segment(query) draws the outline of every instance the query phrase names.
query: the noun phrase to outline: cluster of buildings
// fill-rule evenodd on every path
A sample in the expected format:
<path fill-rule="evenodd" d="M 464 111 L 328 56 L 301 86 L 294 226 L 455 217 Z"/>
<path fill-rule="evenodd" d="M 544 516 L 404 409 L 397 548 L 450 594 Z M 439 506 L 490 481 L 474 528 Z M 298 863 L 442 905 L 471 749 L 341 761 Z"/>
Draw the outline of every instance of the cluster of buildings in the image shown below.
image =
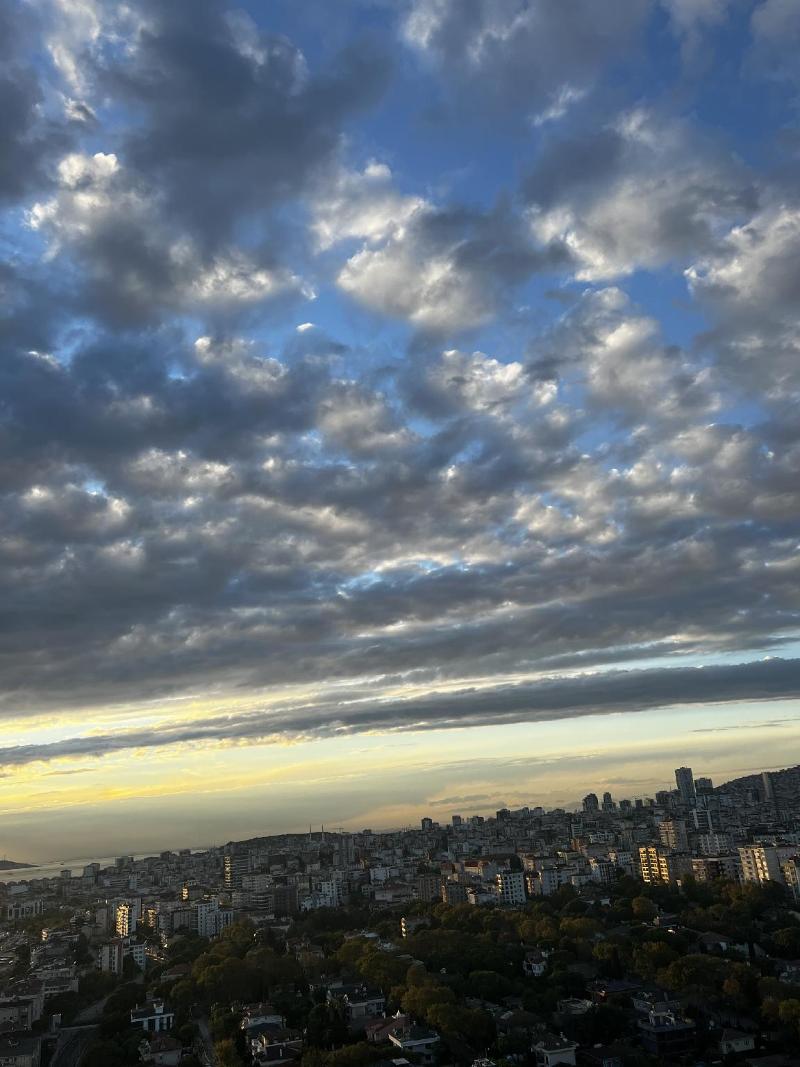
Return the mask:
<path fill-rule="evenodd" d="M 138 966 L 173 934 L 188 930 L 214 938 L 238 916 L 283 916 L 358 903 L 396 905 L 416 900 L 517 906 L 529 898 L 550 895 L 561 887 L 611 883 L 621 873 L 652 883 L 677 883 L 689 876 L 701 881 L 718 878 L 783 884 L 800 898 L 800 790 L 786 792 L 792 771 L 745 780 L 746 788 L 714 788 L 712 781 L 683 766 L 675 771 L 675 788 L 657 792 L 654 797 L 615 800 L 610 793 L 585 795 L 579 811 L 533 807 L 498 810 L 494 816 L 454 816 L 444 825 L 426 816 L 418 827 L 378 832 L 325 831 L 260 837 L 200 852 L 185 850 L 139 859 L 123 855 L 107 868 L 91 863 L 78 872 L 64 870 L 58 877 L 10 883 L 0 891 L 1 912 L 9 922 L 33 918 L 62 900 L 86 904 L 79 926 L 94 948 L 100 968 L 115 973 L 129 955 Z"/>
<path fill-rule="evenodd" d="M 324 831 L 262 837 L 202 851 L 180 850 L 142 858 L 123 856 L 107 867 L 94 862 L 77 871 L 63 870 L 57 877 L 20 880 L 0 887 L 0 1034 L 12 1034 L 19 1052 L 5 1051 L 0 1064 L 37 1067 L 26 1043 L 37 1023 L 48 1018 L 48 1001 L 59 993 L 77 990 L 80 970 L 88 964 L 114 976 L 161 961 L 171 938 L 189 932 L 213 939 L 237 919 L 274 920 L 314 910 L 357 904 L 400 905 L 415 901 L 515 907 L 532 898 L 549 896 L 562 887 L 605 886 L 624 874 L 651 884 L 677 884 L 689 877 L 702 881 L 721 878 L 782 885 L 800 901 L 800 781 L 793 772 L 768 773 L 715 789 L 711 781 L 682 766 L 675 771 L 675 787 L 648 798 L 614 800 L 610 793 L 585 795 L 579 810 L 528 808 L 499 810 L 492 816 L 454 814 L 446 824 L 424 817 L 418 827 L 376 832 Z M 172 1020 L 167 1007 L 147 1003 L 134 1021 L 153 1038 L 165 1039 Z M 544 973 L 547 962 L 533 953 L 524 966 L 529 977 Z M 408 1034 L 396 1047 L 421 1055 Z M 292 1060 L 295 1051 L 288 1036 L 281 1054 Z M 22 945 L 30 949 L 29 963 L 20 966 Z M 413 931 L 415 918 L 405 919 L 403 934 Z M 34 943 L 23 931 L 26 927 L 38 930 Z M 89 959 L 78 960 L 80 946 Z"/>
<path fill-rule="evenodd" d="M 653 798 L 615 800 L 610 793 L 585 795 L 580 811 L 536 807 L 497 811 L 493 817 L 453 815 L 446 825 L 425 817 L 418 828 L 385 832 L 325 833 L 267 838 L 229 844 L 223 853 L 223 882 L 234 910 L 284 914 L 362 902 L 392 905 L 415 900 L 519 906 L 528 898 L 550 895 L 565 885 L 609 884 L 622 873 L 650 883 L 678 883 L 687 876 L 702 881 L 720 878 L 749 882 L 778 882 L 800 897 L 800 803 L 782 801 L 772 774 L 765 772 L 744 790 L 715 789 L 709 777 L 695 777 L 689 767 L 675 770 L 675 789 L 659 791 Z"/>

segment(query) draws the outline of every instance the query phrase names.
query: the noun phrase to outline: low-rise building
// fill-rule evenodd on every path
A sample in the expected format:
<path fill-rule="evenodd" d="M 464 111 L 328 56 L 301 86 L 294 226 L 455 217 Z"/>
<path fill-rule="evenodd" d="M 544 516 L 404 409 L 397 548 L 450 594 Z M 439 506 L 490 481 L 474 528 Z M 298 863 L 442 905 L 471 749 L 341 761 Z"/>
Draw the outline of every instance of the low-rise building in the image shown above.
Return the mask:
<path fill-rule="evenodd" d="M 755 1050 L 756 1044 L 755 1039 L 753 1035 L 734 1029 L 725 1029 L 722 1034 L 719 1044 L 719 1050 L 721 1055 L 734 1055 Z"/>
<path fill-rule="evenodd" d="M 166 1003 L 161 998 L 153 998 L 146 1001 L 144 1005 L 132 1009 L 130 1015 L 131 1024 L 140 1027 L 148 1033 L 160 1033 L 172 1029 L 175 1017 L 173 1011 L 167 1007 Z"/>
<path fill-rule="evenodd" d="M 183 1053 L 182 1043 L 168 1034 L 154 1034 L 140 1042 L 139 1048 L 139 1056 L 142 1063 L 155 1065 L 155 1067 L 176 1067 L 180 1064 Z"/>
<path fill-rule="evenodd" d="M 562 1035 L 546 1034 L 535 1042 L 532 1050 L 535 1054 L 537 1067 L 557 1067 L 557 1065 L 566 1065 L 573 1067 L 576 1063 L 576 1052 L 578 1048 L 578 1044 Z"/>
<path fill-rule="evenodd" d="M 408 1026 L 395 1029 L 389 1036 L 389 1041 L 398 1048 L 412 1055 L 415 1061 L 427 1067 L 431 1067 L 436 1061 L 436 1052 L 439 1042 L 439 1035 L 432 1029 L 412 1024 Z"/>
<path fill-rule="evenodd" d="M 638 1023 L 641 1044 L 646 1051 L 662 1060 L 668 1060 L 691 1051 L 694 1047 L 696 1035 L 696 1027 L 693 1021 L 681 1018 L 670 1012 L 658 1013 L 654 1012 Z"/>
<path fill-rule="evenodd" d="M 0 1034 L 0 1066 L 5 1067 L 39 1067 L 41 1054 L 41 1041 L 38 1036 L 26 1031 L 14 1031 Z"/>

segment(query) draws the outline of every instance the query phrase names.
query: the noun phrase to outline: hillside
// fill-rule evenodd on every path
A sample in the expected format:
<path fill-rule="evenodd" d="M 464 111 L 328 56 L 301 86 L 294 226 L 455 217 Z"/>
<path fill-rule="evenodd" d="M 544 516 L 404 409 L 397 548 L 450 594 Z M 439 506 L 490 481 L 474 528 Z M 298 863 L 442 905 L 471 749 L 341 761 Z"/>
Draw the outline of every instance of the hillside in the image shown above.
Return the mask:
<path fill-rule="evenodd" d="M 800 800 L 800 766 L 795 766 L 788 768 L 771 772 L 771 778 L 776 800 L 780 802 L 791 803 Z M 751 774 L 722 784 L 715 789 L 716 793 L 735 796 L 743 796 L 752 791 L 756 791 L 760 796 L 764 797 L 764 786 L 761 774 Z"/>

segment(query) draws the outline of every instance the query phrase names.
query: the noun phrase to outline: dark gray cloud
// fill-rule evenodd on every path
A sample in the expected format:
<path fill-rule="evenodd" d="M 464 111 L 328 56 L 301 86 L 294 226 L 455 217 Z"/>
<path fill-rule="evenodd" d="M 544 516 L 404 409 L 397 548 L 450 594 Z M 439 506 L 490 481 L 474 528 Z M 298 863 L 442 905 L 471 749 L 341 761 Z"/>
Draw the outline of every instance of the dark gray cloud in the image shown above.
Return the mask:
<path fill-rule="evenodd" d="M 650 0 L 622 0 L 612 5 L 599 6 L 591 0 L 538 0 L 534 3 L 524 3 L 519 0 L 410 0 L 402 27 L 407 43 L 441 70 L 445 84 L 467 95 L 472 106 L 502 105 L 530 117 L 556 104 L 561 90 L 569 84 L 585 87 L 609 64 L 622 57 L 641 31 L 651 9 Z"/>
<path fill-rule="evenodd" d="M 112 336 L 78 348 L 68 366 L 41 355 L 20 353 L 3 363 L 3 498 L 0 566 L 3 702 L 8 711 L 143 698 L 211 684 L 242 687 L 364 676 L 427 681 L 546 668 L 571 669 L 665 653 L 698 654 L 779 646 L 797 620 L 798 589 L 789 546 L 798 504 L 795 454 L 766 452 L 758 430 L 706 424 L 708 404 L 691 404 L 682 361 L 664 353 L 639 313 L 614 290 L 583 302 L 565 318 L 559 351 L 573 369 L 584 361 L 592 410 L 639 426 L 631 439 L 612 433 L 590 452 L 579 442 L 589 425 L 574 408 L 528 375 L 526 367 L 453 351 L 430 359 L 416 389 L 410 381 L 389 396 L 338 376 L 328 358 L 291 349 L 279 360 L 256 345 L 209 337 L 187 346 L 178 333 L 159 331 L 125 343 Z M 420 409 L 433 428 L 414 425 Z"/>
<path fill-rule="evenodd" d="M 263 32 L 242 13 L 232 13 L 214 0 L 201 0 L 188 6 L 152 2 L 139 4 L 143 20 L 133 56 L 116 63 L 114 56 L 104 58 L 97 75 L 103 88 L 144 116 L 122 143 L 125 161 L 165 198 L 168 213 L 186 219 L 191 230 L 209 236 L 228 235 L 230 227 L 243 213 L 259 213 L 274 202 L 296 197 L 321 165 L 331 162 L 339 145 L 343 123 L 353 114 L 375 102 L 388 81 L 389 59 L 372 41 L 353 42 L 324 73 L 311 73 L 300 50 L 283 37 Z"/>
<path fill-rule="evenodd" d="M 754 8 L 751 18 L 752 49 L 748 59 L 749 68 L 760 76 L 796 85 L 800 79 L 796 62 L 797 52 L 800 47 L 800 27 L 795 6 L 791 0 L 765 0 Z"/>
<path fill-rule="evenodd" d="M 46 106 L 46 93 L 33 59 L 37 40 L 36 15 L 28 5 L 17 0 L 9 0 L 0 11 L 0 158 L 0 204 L 33 194 L 50 182 L 50 165 L 66 147 L 69 142 L 68 122 L 65 117 L 54 114 Z"/>
<path fill-rule="evenodd" d="M 458 728 L 525 722 L 540 722 L 591 715 L 635 712 L 674 704 L 721 703 L 732 700 L 795 698 L 800 694 L 800 661 L 774 659 L 733 665 L 650 670 L 553 678 L 530 684 L 460 690 L 397 701 L 374 702 L 367 700 L 349 707 L 334 703 L 272 711 L 218 716 L 191 723 L 164 724 L 157 729 L 124 730 L 45 743 L 0 748 L 0 766 L 8 767 L 55 759 L 98 757 L 121 751 L 191 743 L 331 737 L 368 731 L 396 731 Z"/>
<path fill-rule="evenodd" d="M 508 307 L 517 288 L 537 272 L 566 270 L 573 258 L 561 240 L 536 241 L 507 202 L 488 210 L 461 207 L 437 208 L 423 203 L 401 224 L 387 230 L 380 242 L 365 245 L 346 262 L 336 278 L 341 289 L 371 309 L 408 322 L 423 334 L 450 334 L 480 326 Z"/>
<path fill-rule="evenodd" d="M 287 264 L 304 256 L 303 227 L 278 218 L 278 210 L 294 203 L 337 162 L 347 121 L 376 102 L 386 84 L 391 64 L 374 40 L 355 41 L 319 71 L 311 71 L 301 51 L 283 36 L 262 31 L 246 14 L 212 0 L 185 5 L 168 5 L 142 0 L 124 9 L 106 1 L 73 10 L 65 6 L 49 31 L 49 52 L 85 99 L 71 102 L 73 114 L 102 113 L 112 100 L 115 114 L 92 145 L 102 148 L 61 158 L 55 194 L 35 205 L 31 221 L 61 256 L 63 270 L 70 270 L 79 310 L 118 326 L 133 327 L 176 313 L 225 316 L 259 313 L 277 297 L 310 293 L 309 287 Z"/>
<path fill-rule="evenodd" d="M 577 263 L 577 277 L 593 281 L 623 276 L 639 268 L 654 269 L 671 262 L 686 266 L 693 256 L 715 247 L 721 220 L 736 221 L 750 217 L 757 204 L 757 189 L 752 177 L 731 152 L 686 123 L 644 108 L 633 108 L 600 129 L 583 130 L 568 139 L 556 135 L 549 140 L 523 184 L 523 194 L 531 205 L 530 222 L 538 239 L 565 241 Z"/>
<path fill-rule="evenodd" d="M 703 340 L 717 355 L 720 366 L 740 387 L 757 392 L 774 408 L 793 409 L 800 394 L 800 350 L 798 343 L 800 280 L 800 205 L 793 194 L 766 204 L 743 225 L 730 229 L 713 249 L 687 269 L 686 274 L 692 292 L 709 312 L 713 325 Z M 790 413 L 787 422 L 797 423 Z"/>

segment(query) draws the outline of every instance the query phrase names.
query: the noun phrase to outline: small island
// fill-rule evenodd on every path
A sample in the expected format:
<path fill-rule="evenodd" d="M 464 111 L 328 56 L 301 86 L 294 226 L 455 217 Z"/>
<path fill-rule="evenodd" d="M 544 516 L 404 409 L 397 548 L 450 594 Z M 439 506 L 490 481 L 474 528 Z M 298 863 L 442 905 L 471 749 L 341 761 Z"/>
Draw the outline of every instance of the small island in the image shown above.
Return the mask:
<path fill-rule="evenodd" d="M 30 863 L 12 861 L 4 858 L 0 860 L 0 870 L 4 871 L 29 868 L 35 867 L 37 865 Z"/>

